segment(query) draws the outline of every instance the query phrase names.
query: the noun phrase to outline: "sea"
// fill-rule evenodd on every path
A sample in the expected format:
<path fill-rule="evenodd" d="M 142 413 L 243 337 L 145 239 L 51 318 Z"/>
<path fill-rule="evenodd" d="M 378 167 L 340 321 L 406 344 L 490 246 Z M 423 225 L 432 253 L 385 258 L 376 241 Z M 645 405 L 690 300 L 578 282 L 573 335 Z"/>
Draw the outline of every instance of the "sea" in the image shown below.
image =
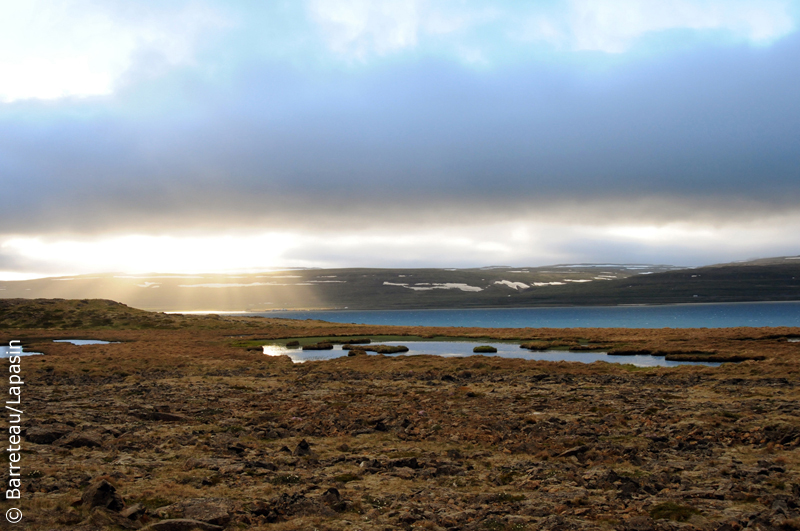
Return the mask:
<path fill-rule="evenodd" d="M 662 305 L 521 308 L 414 310 L 335 310 L 313 311 L 275 311 L 245 314 L 296 319 L 312 319 L 340 323 L 386 325 L 457 327 L 512 328 L 700 328 L 800 326 L 800 301 L 785 302 L 707 303 Z"/>

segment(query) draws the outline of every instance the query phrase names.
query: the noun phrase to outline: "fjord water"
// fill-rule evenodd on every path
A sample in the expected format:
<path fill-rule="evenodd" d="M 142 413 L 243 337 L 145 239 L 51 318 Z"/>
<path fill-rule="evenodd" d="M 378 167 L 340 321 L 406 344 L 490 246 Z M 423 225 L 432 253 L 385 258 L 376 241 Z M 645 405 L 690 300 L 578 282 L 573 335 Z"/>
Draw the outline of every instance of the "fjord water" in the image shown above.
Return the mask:
<path fill-rule="evenodd" d="M 721 328 L 725 327 L 800 326 L 800 301 L 772 302 L 622 306 L 490 309 L 430 310 L 379 310 L 277 311 L 249 314 L 270 317 L 280 317 L 296 319 L 317 319 L 331 322 L 383 325 L 465 327 L 506 328 L 563 328 L 588 327 L 609 328 L 613 327 L 636 328 Z"/>

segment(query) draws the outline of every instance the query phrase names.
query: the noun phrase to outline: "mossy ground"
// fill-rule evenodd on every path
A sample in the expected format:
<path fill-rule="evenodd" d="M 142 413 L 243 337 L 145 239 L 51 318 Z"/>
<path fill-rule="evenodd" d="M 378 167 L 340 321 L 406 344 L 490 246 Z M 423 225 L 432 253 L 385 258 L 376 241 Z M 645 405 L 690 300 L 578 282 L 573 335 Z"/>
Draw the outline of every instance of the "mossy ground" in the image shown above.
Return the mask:
<path fill-rule="evenodd" d="M 800 344 L 785 341 L 799 329 L 628 330 L 624 329 L 437 329 L 343 325 L 309 321 L 233 318 L 183 321 L 176 316 L 173 329 L 139 328 L 140 322 L 76 330 L 43 327 L 4 329 L 2 340 L 22 339 L 29 348 L 46 354 L 22 359 L 26 429 L 59 428 L 95 439 L 99 447 L 25 441 L 23 510 L 27 529 L 104 529 L 93 512 L 75 503 L 90 483 L 108 477 L 127 504 L 141 503 L 147 510 L 140 523 L 159 521 L 165 508 L 196 499 L 230 501 L 228 528 L 345 530 L 350 529 L 609 529 L 614 528 L 669 529 L 678 524 L 712 531 L 727 523 L 742 527 L 757 521 L 764 528 L 795 525 L 800 483 Z M 549 342 L 591 342 L 647 349 L 693 349 L 764 355 L 766 359 L 716 367 L 638 368 L 608 363 L 555 363 L 479 356 L 446 359 L 433 356 L 358 356 L 298 364 L 245 349 L 242 340 L 383 336 L 451 336 Z M 64 337 L 114 340 L 120 343 L 80 346 L 51 342 Z M 322 495 L 333 487 L 342 495 L 338 504 L 329 503 Z M 310 444 L 310 455 L 291 455 L 303 439 Z"/>

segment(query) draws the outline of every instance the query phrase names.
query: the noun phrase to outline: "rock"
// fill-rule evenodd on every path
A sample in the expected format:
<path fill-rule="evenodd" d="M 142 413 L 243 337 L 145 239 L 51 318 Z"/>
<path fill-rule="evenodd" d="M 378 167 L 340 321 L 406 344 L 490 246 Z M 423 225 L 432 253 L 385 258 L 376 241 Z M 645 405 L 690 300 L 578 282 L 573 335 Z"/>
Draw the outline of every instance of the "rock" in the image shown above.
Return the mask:
<path fill-rule="evenodd" d="M 172 413 L 168 411 L 168 406 L 159 406 L 158 408 L 146 409 L 135 409 L 129 410 L 129 413 L 134 416 L 143 420 L 157 421 L 174 422 L 186 420 L 186 417 Z"/>
<path fill-rule="evenodd" d="M 304 438 L 297 446 L 292 453 L 295 456 L 302 456 L 311 455 L 311 450 L 309 444 Z"/>
<path fill-rule="evenodd" d="M 448 464 L 447 464 L 436 467 L 436 476 L 450 476 L 463 475 L 465 471 L 460 467 Z"/>
<path fill-rule="evenodd" d="M 53 444 L 69 448 L 90 447 L 102 447 L 102 439 L 98 434 L 92 433 L 71 433 L 55 441 Z"/>
<path fill-rule="evenodd" d="M 392 470 L 392 475 L 400 478 L 409 480 L 414 478 L 415 474 L 414 470 L 408 467 L 398 467 Z"/>
<path fill-rule="evenodd" d="M 319 497 L 319 501 L 330 507 L 336 511 L 340 512 L 346 509 L 346 503 L 342 499 L 339 491 L 335 488 L 329 488 Z"/>
<path fill-rule="evenodd" d="M 261 501 L 257 501 L 251 505 L 249 511 L 250 513 L 255 515 L 264 517 L 267 523 L 276 523 L 279 519 L 279 515 L 274 511 L 272 506 L 265 502 Z"/>
<path fill-rule="evenodd" d="M 186 507 L 184 515 L 188 518 L 205 522 L 216 525 L 224 526 L 228 524 L 231 518 L 230 512 L 232 509 L 232 504 L 224 500 L 206 499 L 201 499 Z"/>
<path fill-rule="evenodd" d="M 50 444 L 71 432 L 74 429 L 64 424 L 55 424 L 31 428 L 25 433 L 25 439 L 30 442 L 37 444 Z"/>
<path fill-rule="evenodd" d="M 248 468 L 263 469 L 273 471 L 275 471 L 279 468 L 273 463 L 258 460 L 256 461 L 248 461 L 246 464 Z"/>
<path fill-rule="evenodd" d="M 574 447 L 567 450 L 558 455 L 558 457 L 568 457 L 580 454 L 585 452 L 589 450 L 589 445 L 582 445 L 580 446 Z"/>
<path fill-rule="evenodd" d="M 144 515 L 147 511 L 145 507 L 138 503 L 137 503 L 125 508 L 119 513 L 121 517 L 127 518 L 131 520 L 135 520 Z"/>
<path fill-rule="evenodd" d="M 273 429 L 269 429 L 264 432 L 263 433 L 262 437 L 269 440 L 274 439 L 280 439 L 282 436 L 281 432 L 277 430 Z"/>
<path fill-rule="evenodd" d="M 171 422 L 176 422 L 186 420 L 186 417 L 168 412 L 164 412 L 156 411 L 151 414 L 151 420 Z"/>
<path fill-rule="evenodd" d="M 359 463 L 359 467 L 361 468 L 368 469 L 378 469 L 382 466 L 381 465 L 379 461 L 374 459 L 369 459 L 363 461 Z"/>
<path fill-rule="evenodd" d="M 180 518 L 182 519 L 169 519 L 154 523 L 141 528 L 142 531 L 223 531 L 224 527 L 196 520 Z"/>
<path fill-rule="evenodd" d="M 115 487 L 105 480 L 102 480 L 86 489 L 81 498 L 84 507 L 89 508 L 100 507 L 119 512 L 124 508 L 124 501 L 116 492 Z"/>
<path fill-rule="evenodd" d="M 195 520 L 204 522 L 210 524 L 224 526 L 230 522 L 231 517 L 231 513 L 234 509 L 234 503 L 227 499 L 223 498 L 192 498 L 158 509 L 155 514 L 161 518 L 169 518 L 173 519 L 180 518 Z"/>
<path fill-rule="evenodd" d="M 404 458 L 394 459 L 389 461 L 388 466 L 393 468 L 396 467 L 401 467 L 413 469 L 417 469 L 422 468 L 418 462 L 416 457 L 412 457 L 410 458 Z"/>

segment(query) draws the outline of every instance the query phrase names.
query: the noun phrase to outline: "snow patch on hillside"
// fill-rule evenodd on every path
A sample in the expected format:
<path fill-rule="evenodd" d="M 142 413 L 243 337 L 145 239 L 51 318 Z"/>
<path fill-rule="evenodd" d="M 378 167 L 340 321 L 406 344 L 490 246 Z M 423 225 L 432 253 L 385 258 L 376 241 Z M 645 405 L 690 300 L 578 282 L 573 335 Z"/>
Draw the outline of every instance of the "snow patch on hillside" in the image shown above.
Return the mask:
<path fill-rule="evenodd" d="M 458 289 L 467 292 L 479 292 L 484 290 L 482 288 L 462 283 L 419 283 L 412 286 L 405 283 L 393 283 L 384 281 L 382 285 L 397 286 L 416 291 L 424 291 L 438 289 Z"/>
<path fill-rule="evenodd" d="M 503 280 L 499 281 L 495 281 L 494 284 L 498 284 L 507 286 L 510 288 L 517 290 L 530 288 L 530 286 L 522 282 L 515 282 L 507 280 Z"/>

